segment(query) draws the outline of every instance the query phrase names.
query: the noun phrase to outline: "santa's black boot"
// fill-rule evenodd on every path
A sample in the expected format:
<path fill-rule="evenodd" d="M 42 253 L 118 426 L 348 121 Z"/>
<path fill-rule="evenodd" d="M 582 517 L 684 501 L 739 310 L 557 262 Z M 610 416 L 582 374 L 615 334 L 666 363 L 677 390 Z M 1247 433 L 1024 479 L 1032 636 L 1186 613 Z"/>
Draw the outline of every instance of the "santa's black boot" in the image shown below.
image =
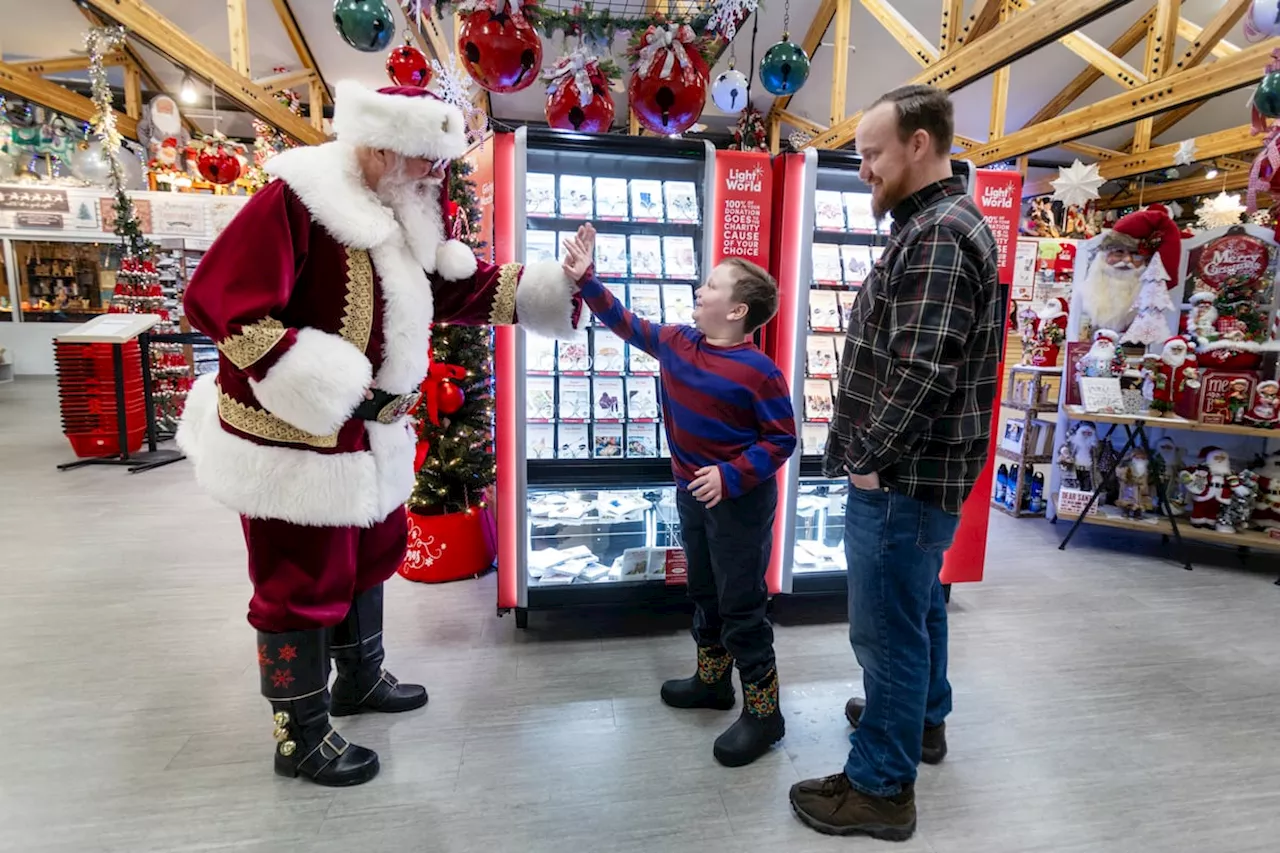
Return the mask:
<path fill-rule="evenodd" d="M 699 646 L 697 656 L 697 672 L 688 678 L 668 680 L 662 685 L 660 693 L 663 702 L 671 707 L 684 709 L 701 708 L 720 710 L 730 710 L 735 703 L 735 695 L 732 683 L 732 658 L 726 649 L 720 646 Z"/>
<path fill-rule="evenodd" d="M 274 759 L 275 773 L 289 777 L 303 776 L 320 785 L 340 787 L 362 784 L 376 776 L 379 770 L 378 756 L 373 751 L 347 742 L 330 724 L 329 711 L 327 629 L 316 629 L 283 633 L 258 632 L 258 648 L 262 693 L 269 699 L 274 713 L 276 749 Z"/>
<path fill-rule="evenodd" d="M 774 743 L 782 739 L 785 733 L 785 721 L 779 708 L 778 693 L 778 679 L 776 669 L 770 669 L 766 675 L 752 682 L 743 679 L 744 707 L 738 720 L 715 740 L 713 750 L 714 757 L 722 764 L 731 767 L 745 766 L 767 753 Z"/>
<path fill-rule="evenodd" d="M 382 667 L 385 656 L 382 640 L 383 626 L 383 585 L 380 584 L 356 596 L 344 621 L 333 628 L 331 650 L 337 669 L 330 711 L 335 718 L 370 711 L 393 713 L 413 710 L 424 706 L 428 700 L 427 690 L 421 685 L 400 683 Z"/>

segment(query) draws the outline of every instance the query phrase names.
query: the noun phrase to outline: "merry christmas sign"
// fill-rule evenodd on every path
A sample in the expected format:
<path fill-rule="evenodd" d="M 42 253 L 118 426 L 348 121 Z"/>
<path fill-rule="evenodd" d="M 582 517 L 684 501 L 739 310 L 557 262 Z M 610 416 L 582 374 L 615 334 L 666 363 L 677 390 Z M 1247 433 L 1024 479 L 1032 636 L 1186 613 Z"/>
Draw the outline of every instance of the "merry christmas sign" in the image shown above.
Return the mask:
<path fill-rule="evenodd" d="M 1232 280 L 1247 281 L 1255 295 L 1260 298 L 1266 296 L 1274 276 L 1269 274 L 1274 270 L 1274 249 L 1261 239 L 1246 233 L 1237 233 L 1233 231 L 1190 249 L 1188 261 L 1185 297 L 1188 302 L 1192 294 L 1201 289 L 1218 293 Z"/>
<path fill-rule="evenodd" d="M 712 267 L 729 257 L 740 257 L 768 269 L 771 226 L 772 174 L 769 153 L 717 150 L 715 157 L 716 179 L 710 219 L 713 236 Z"/>

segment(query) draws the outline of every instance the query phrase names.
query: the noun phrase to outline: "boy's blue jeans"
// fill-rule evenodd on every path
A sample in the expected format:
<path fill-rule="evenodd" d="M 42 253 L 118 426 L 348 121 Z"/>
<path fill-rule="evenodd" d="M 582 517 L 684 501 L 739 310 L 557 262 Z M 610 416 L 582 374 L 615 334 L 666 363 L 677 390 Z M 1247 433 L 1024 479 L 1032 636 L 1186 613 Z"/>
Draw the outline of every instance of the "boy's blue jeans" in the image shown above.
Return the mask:
<path fill-rule="evenodd" d="M 847 505 L 844 543 L 847 561 L 850 640 L 863 673 L 866 708 L 850 740 L 852 746 L 844 771 L 855 788 L 878 797 L 894 796 L 914 782 L 921 755 L 923 728 L 941 724 L 951 709 L 951 690 L 947 678 L 947 618 L 940 576 L 944 553 L 951 543 L 960 518 L 941 509 L 889 489 L 861 490 L 851 486 Z"/>

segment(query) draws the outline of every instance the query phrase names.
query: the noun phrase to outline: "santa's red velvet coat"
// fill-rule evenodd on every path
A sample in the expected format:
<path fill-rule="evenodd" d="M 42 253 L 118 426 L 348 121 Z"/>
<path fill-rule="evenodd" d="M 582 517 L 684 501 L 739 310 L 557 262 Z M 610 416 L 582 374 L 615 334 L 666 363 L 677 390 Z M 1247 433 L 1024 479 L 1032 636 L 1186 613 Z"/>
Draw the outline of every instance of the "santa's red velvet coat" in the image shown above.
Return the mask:
<path fill-rule="evenodd" d="M 430 225 L 408 234 L 364 182 L 352 146 L 335 142 L 281 153 L 266 166 L 277 179 L 253 197 L 204 257 L 186 292 L 185 308 L 193 326 L 213 339 L 221 352 L 218 374 L 202 377 L 190 393 L 177 440 L 193 461 L 200 485 L 226 506 L 249 518 L 278 519 L 307 526 L 370 527 L 404 504 L 413 489 L 415 437 L 409 417 L 391 425 L 350 418 L 370 386 L 396 394 L 416 391 L 427 373 L 430 323 L 521 324 L 549 337 L 570 337 L 589 318 L 574 305 L 576 289 L 557 263 L 480 265 L 460 243 L 444 241 L 438 205 L 425 205 Z"/>

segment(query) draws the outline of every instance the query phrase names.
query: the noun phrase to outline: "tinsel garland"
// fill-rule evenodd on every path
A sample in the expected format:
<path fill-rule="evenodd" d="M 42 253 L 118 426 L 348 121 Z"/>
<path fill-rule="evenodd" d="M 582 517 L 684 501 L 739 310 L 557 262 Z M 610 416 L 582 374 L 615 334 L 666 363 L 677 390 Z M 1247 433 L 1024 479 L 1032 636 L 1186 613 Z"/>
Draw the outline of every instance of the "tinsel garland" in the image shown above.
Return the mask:
<path fill-rule="evenodd" d="M 128 255 L 138 257 L 150 256 L 153 250 L 152 244 L 144 236 L 132 202 L 125 189 L 125 175 L 120 159 L 122 138 L 116 125 L 112 94 L 104 61 L 105 56 L 115 51 L 125 41 L 126 31 L 121 26 L 93 27 L 85 34 L 85 45 L 88 53 L 92 100 L 95 106 L 95 114 L 91 124 L 94 131 L 100 136 L 109 161 L 111 185 L 115 195 L 114 207 L 116 216 L 113 231 L 120 237 Z"/>
<path fill-rule="evenodd" d="M 729 148 L 744 151 L 768 151 L 767 133 L 761 112 L 749 102 L 739 116 L 733 132 L 734 143 Z"/>
<path fill-rule="evenodd" d="M 1238 473 L 1240 486 L 1247 490 L 1247 494 L 1241 495 L 1233 493 L 1226 504 L 1221 507 L 1218 521 L 1229 525 L 1238 531 L 1245 529 L 1254 510 L 1258 490 L 1257 475 L 1250 470 L 1246 469 Z"/>

